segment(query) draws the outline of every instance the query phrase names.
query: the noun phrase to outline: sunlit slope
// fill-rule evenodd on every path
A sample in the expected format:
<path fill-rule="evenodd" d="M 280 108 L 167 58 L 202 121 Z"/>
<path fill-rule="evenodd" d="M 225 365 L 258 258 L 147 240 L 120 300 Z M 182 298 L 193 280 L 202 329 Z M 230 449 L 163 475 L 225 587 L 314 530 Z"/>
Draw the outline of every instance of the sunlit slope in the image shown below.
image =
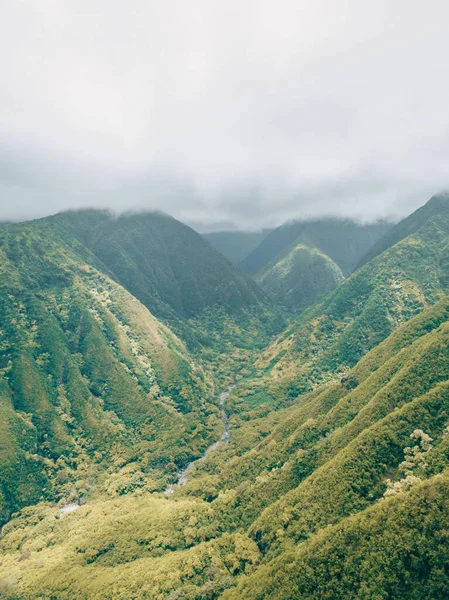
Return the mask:
<path fill-rule="evenodd" d="M 447 540 L 449 524 L 449 473 L 445 472 L 417 486 L 411 491 L 383 501 L 358 515 L 347 518 L 339 525 L 326 528 L 308 542 L 300 544 L 258 570 L 255 574 L 244 577 L 236 588 L 225 592 L 221 597 L 225 600 L 290 600 L 328 598 L 335 600 L 345 600 L 365 598 L 384 598 L 418 600 L 425 598 L 443 600 L 449 596 L 448 573 L 449 554 Z"/>
<path fill-rule="evenodd" d="M 255 416 L 248 422 L 246 412 L 233 418 L 233 434 L 229 448 L 209 458 L 183 492 L 206 498 L 217 498 L 216 503 L 231 521 L 253 525 L 254 535 L 266 550 L 297 535 L 303 519 L 308 523 L 307 536 L 313 523 L 319 528 L 319 518 L 329 519 L 340 518 L 339 505 L 350 507 L 352 501 L 358 507 L 367 506 L 385 492 L 385 478 L 403 456 L 403 448 L 410 444 L 411 426 L 422 428 L 436 439 L 443 440 L 443 430 L 447 424 L 449 365 L 447 354 L 449 346 L 449 299 L 445 299 L 404 325 L 357 364 L 342 382 L 329 384 L 301 397 L 296 405 L 268 415 Z M 296 517 L 283 522 L 285 515 L 298 504 Z M 227 502 L 220 495 L 232 488 L 238 492 L 227 496 Z M 322 489 L 326 489 L 326 505 L 321 506 Z M 282 530 L 278 540 L 277 531 Z"/>
<path fill-rule="evenodd" d="M 292 397 L 311 389 L 324 380 L 340 377 L 368 351 L 384 339 L 401 324 L 443 296 L 448 288 L 449 242 L 449 211 L 445 204 L 441 210 L 430 218 L 414 233 L 393 246 L 358 270 L 320 303 L 316 304 L 297 318 L 284 333 L 279 336 L 262 355 L 256 364 L 261 373 L 265 373 L 284 386 L 286 395 Z"/>
<path fill-rule="evenodd" d="M 2 519 L 19 506 L 44 498 L 57 498 L 65 494 L 80 497 L 97 484 L 99 473 L 111 468 L 116 470 L 133 461 L 148 472 L 145 478 L 159 480 L 198 453 L 220 431 L 221 423 L 212 404 L 212 386 L 189 356 L 183 344 L 138 301 L 120 286 L 83 259 L 74 251 L 77 241 L 59 237 L 50 226 L 41 222 L 3 227 L 0 231 L 0 312 L 1 318 L 0 341 L 0 491 Z"/>
<path fill-rule="evenodd" d="M 255 279 L 260 286 L 280 304 L 297 313 L 301 312 L 323 296 L 337 287 L 344 279 L 341 269 L 325 254 L 313 246 L 305 236 L 301 236 L 293 244 L 256 274 Z"/>
<path fill-rule="evenodd" d="M 402 326 L 363 358 L 341 382 L 326 385 L 302 397 L 294 406 L 273 413 L 233 414 L 231 442 L 199 464 L 190 481 L 169 500 L 137 488 L 118 500 L 96 498 L 70 516 L 59 519 L 56 508 L 42 505 L 9 522 L 0 543 L 2 574 L 0 585 L 13 598 L 109 598 L 267 598 L 358 598 L 364 592 L 370 597 L 445 598 L 447 582 L 445 549 L 441 548 L 448 525 L 449 397 L 449 301 L 446 297 Z"/>

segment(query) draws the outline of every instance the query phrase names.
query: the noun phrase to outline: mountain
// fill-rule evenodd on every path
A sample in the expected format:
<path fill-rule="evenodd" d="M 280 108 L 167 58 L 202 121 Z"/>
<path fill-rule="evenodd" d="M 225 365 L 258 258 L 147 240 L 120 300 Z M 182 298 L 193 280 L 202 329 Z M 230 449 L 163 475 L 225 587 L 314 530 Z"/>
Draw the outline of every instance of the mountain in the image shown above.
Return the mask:
<path fill-rule="evenodd" d="M 334 218 L 311 221 L 299 221 L 287 223 L 274 230 L 240 263 L 240 267 L 249 274 L 254 275 L 289 247 L 301 236 L 306 236 L 312 246 L 320 250 L 339 266 L 345 276 L 349 276 L 374 243 L 391 227 L 391 223 L 381 222 L 370 224 L 361 224 L 354 221 Z"/>
<path fill-rule="evenodd" d="M 235 231 L 223 231 L 207 233 L 203 234 L 203 238 L 205 239 L 230 261 L 237 265 L 245 259 L 247 255 L 259 245 L 271 231 L 270 229 L 266 229 L 257 232 Z"/>
<path fill-rule="evenodd" d="M 154 258 L 148 249 L 141 262 L 129 248 L 129 240 L 139 240 L 129 223 L 105 236 L 106 254 L 87 236 L 105 219 L 101 213 L 77 214 L 78 223 L 69 227 L 64 216 L 0 228 L 0 477 L 3 527 L 0 538 L 0 596 L 16 600 L 59 599 L 245 600 L 315 598 L 355 599 L 366 598 L 443 599 L 448 597 L 449 461 L 449 203 L 431 201 L 428 209 L 412 216 L 413 228 L 402 224 L 404 234 L 298 317 L 261 353 L 252 329 L 241 327 L 240 312 L 251 309 L 212 305 L 199 309 L 198 316 L 187 316 L 167 302 L 161 303 L 175 323 L 197 323 L 209 313 L 206 329 L 218 318 L 228 349 L 219 354 L 205 345 L 194 352 L 117 280 L 127 274 L 119 270 L 110 254 L 124 255 L 138 275 Z M 286 270 L 305 253 L 310 265 L 312 250 L 323 253 L 320 262 L 332 259 L 305 234 L 285 252 Z M 253 310 L 270 311 L 261 291 Z M 241 343 L 247 337 L 252 351 L 243 355 Z M 226 390 L 218 402 L 216 389 Z M 213 297 L 206 285 L 205 298 Z"/>
<path fill-rule="evenodd" d="M 444 598 L 447 594 L 447 558 L 446 543 L 449 509 L 449 418 L 447 410 L 449 399 L 449 297 L 445 298 L 397 329 L 392 335 L 366 355 L 342 381 L 328 384 L 304 396 L 295 405 L 273 413 L 259 406 L 258 413 L 234 412 L 230 443 L 198 463 L 186 486 L 177 489 L 173 500 L 135 490 L 119 498 L 96 497 L 67 517 L 60 518 L 57 507 L 46 504 L 22 512 L 4 527 L 0 547 L 2 566 L 1 591 L 10 598 L 124 598 L 258 599 L 391 597 L 396 598 Z M 239 390 L 231 406 L 238 407 Z"/>
<path fill-rule="evenodd" d="M 423 206 L 406 218 L 402 220 L 378 239 L 360 262 L 359 267 L 377 256 L 409 235 L 419 230 L 425 222 L 448 208 L 449 204 L 449 192 L 435 195 Z"/>
<path fill-rule="evenodd" d="M 46 497 L 63 498 L 78 480 L 102 480 L 109 461 L 124 465 L 137 464 L 145 470 L 144 482 L 158 487 L 204 449 L 223 425 L 213 398 L 214 380 L 228 377 L 231 363 L 241 368 L 255 347 L 271 334 L 269 301 L 250 278 L 239 271 L 191 229 L 165 215 L 149 214 L 117 217 L 102 211 L 76 211 L 19 225 L 5 224 L 0 228 L 1 276 L 0 384 L 3 418 L 0 422 L 3 443 L 0 458 L 0 519 L 4 519 L 17 508 Z M 198 337 L 205 348 L 194 357 L 166 323 L 174 325 L 179 332 Z M 115 442 L 105 449 L 103 440 L 113 435 Z"/>
<path fill-rule="evenodd" d="M 0 230 L 0 311 L 1 319 L 0 342 L 0 520 L 19 507 L 43 499 L 85 495 L 88 488 L 95 487 L 111 465 L 145 470 L 147 485 L 163 485 L 167 475 L 204 449 L 222 427 L 213 399 L 212 381 L 192 358 L 181 341 L 120 285 L 96 268 L 97 259 L 82 247 L 81 255 L 74 251 L 79 245 L 76 239 L 59 235 L 50 219 L 29 224 L 4 226 Z"/>
<path fill-rule="evenodd" d="M 263 267 L 254 277 L 255 281 L 278 303 L 297 313 L 301 312 L 323 296 L 338 286 L 344 279 L 343 273 L 336 263 L 331 260 L 328 256 L 313 246 L 306 237 L 300 235 L 294 243 L 282 252 L 272 261 Z"/>
<path fill-rule="evenodd" d="M 256 363 L 261 375 L 269 374 L 278 387 L 283 385 L 286 396 L 292 398 L 305 391 L 312 389 L 322 381 L 341 376 L 359 360 L 364 354 L 383 340 L 402 323 L 443 297 L 448 289 L 449 243 L 449 203 L 440 203 L 438 211 L 430 211 L 430 216 L 412 233 L 357 270 L 326 298 L 303 313 L 269 346 Z"/>
<path fill-rule="evenodd" d="M 127 214 L 116 216 L 104 211 L 76 211 L 63 213 L 50 218 L 51 222 L 62 231 L 78 238 L 98 259 L 115 278 L 158 317 L 167 319 L 174 314 L 186 318 L 199 316 L 206 308 L 221 306 L 229 313 L 235 313 L 244 308 L 257 306 L 266 301 L 256 284 L 236 268 L 191 228 L 165 214 L 153 213 Z"/>
<path fill-rule="evenodd" d="M 244 352 L 265 345 L 268 338 L 282 328 L 283 322 L 270 300 L 252 279 L 232 264 L 195 231 L 168 215 L 157 213 L 138 213 L 115 216 L 107 211 L 85 210 L 61 213 L 48 219 L 49 226 L 61 235 L 76 241 L 76 252 L 89 252 L 90 259 L 95 258 L 97 268 L 118 282 L 183 339 L 192 351 L 208 350 L 217 356 L 225 354 L 231 360 L 234 349 L 239 348 Z M 224 360 L 218 360 L 220 370 Z"/>

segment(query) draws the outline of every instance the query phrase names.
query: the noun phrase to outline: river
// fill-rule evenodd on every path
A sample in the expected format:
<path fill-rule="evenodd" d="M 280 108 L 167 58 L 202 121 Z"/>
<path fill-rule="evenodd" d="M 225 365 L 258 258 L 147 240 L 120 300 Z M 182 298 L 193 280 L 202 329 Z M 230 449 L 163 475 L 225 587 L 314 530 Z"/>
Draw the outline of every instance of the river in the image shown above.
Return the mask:
<path fill-rule="evenodd" d="M 230 438 L 229 423 L 229 419 L 225 411 L 225 402 L 230 396 L 231 392 L 235 385 L 231 383 L 219 396 L 219 405 L 224 425 L 224 430 L 222 436 L 208 447 L 200 458 L 196 459 L 188 464 L 185 469 L 178 474 L 178 478 L 176 482 L 168 486 L 164 492 L 164 496 L 170 496 L 175 491 L 176 487 L 182 487 L 188 482 L 190 471 L 199 463 L 205 460 L 208 455 L 217 449 L 220 445 L 228 443 Z"/>

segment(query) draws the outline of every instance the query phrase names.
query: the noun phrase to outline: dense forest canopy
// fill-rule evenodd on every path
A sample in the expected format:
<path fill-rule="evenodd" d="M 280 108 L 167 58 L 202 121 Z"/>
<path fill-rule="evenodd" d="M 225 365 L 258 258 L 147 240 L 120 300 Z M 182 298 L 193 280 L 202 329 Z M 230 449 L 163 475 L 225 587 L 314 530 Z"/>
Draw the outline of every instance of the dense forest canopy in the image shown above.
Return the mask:
<path fill-rule="evenodd" d="M 258 599 L 443 599 L 449 597 L 449 558 L 446 544 L 449 518 L 449 197 L 441 194 L 396 225 L 382 222 L 367 226 L 344 220 L 303 221 L 259 234 L 202 236 L 173 218 L 157 213 L 117 215 L 95 210 L 67 212 L 40 220 L 0 226 L 0 596 L 13 599 L 168 599 L 173 600 Z M 232 253 L 226 258 L 214 247 L 221 244 Z"/>

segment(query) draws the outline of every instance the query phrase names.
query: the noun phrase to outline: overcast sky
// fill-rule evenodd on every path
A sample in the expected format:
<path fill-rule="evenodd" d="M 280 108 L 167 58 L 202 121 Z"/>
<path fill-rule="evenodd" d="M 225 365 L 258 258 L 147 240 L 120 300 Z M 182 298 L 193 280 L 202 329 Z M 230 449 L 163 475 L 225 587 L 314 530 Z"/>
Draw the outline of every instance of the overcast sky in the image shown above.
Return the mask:
<path fill-rule="evenodd" d="M 445 0 L 133 0 L 0 0 L 0 220 L 32 218 L 79 206 L 106 206 L 116 209 L 162 209 L 176 217 L 207 228 L 232 226 L 255 228 L 279 223 L 289 218 L 340 215 L 365 219 L 404 215 L 426 201 L 436 191 L 449 188 L 449 80 L 448 39 L 449 3 Z"/>

